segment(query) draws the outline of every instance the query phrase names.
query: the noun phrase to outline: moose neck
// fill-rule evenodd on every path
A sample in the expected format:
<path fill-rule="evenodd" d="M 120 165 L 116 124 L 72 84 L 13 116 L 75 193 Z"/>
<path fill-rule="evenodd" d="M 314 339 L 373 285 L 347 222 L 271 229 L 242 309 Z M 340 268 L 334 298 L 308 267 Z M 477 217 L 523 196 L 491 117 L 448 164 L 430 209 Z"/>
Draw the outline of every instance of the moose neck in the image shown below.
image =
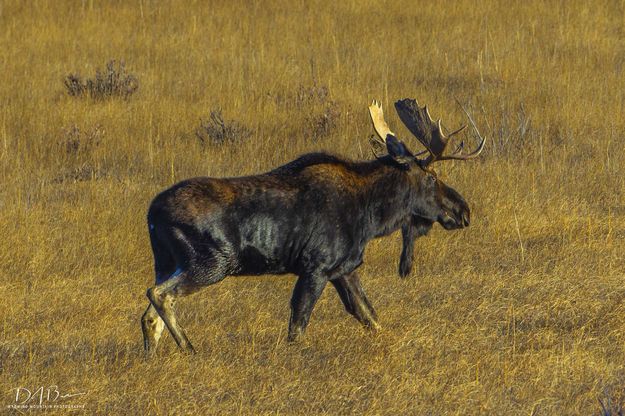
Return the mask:
<path fill-rule="evenodd" d="M 411 203 L 415 193 L 410 184 L 407 172 L 382 161 L 373 161 L 379 166 L 372 173 L 372 180 L 369 189 L 365 196 L 366 220 L 367 224 L 364 228 L 369 239 L 387 235 L 397 230 L 409 220 Z"/>

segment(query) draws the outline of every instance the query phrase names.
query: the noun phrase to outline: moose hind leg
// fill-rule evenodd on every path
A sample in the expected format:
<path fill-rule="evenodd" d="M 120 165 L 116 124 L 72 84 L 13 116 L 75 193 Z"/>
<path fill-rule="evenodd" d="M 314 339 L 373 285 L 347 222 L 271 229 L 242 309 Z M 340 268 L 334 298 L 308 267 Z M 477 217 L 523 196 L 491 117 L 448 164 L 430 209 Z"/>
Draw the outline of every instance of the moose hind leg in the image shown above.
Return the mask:
<path fill-rule="evenodd" d="M 141 319 L 142 329 L 144 341 L 144 349 L 146 353 L 153 352 L 156 348 L 160 339 L 165 326 L 165 324 L 151 302 L 147 308 Z"/>
<path fill-rule="evenodd" d="M 198 288 L 188 277 L 188 273 L 179 269 L 167 280 L 147 290 L 147 296 L 153 306 L 158 314 L 162 319 L 179 347 L 188 352 L 196 352 L 182 328 L 177 322 L 174 306 L 177 297 L 191 293 Z"/>
<path fill-rule="evenodd" d="M 365 327 L 373 330 L 377 330 L 381 328 L 378 322 L 377 314 L 367 297 L 361 285 L 359 277 L 356 271 L 336 279 L 330 281 L 337 291 L 348 313 L 354 316 Z"/>
<path fill-rule="evenodd" d="M 326 279 L 322 277 L 306 276 L 300 276 L 297 281 L 293 293 L 291 301 L 291 315 L 289 324 L 288 341 L 293 342 L 297 340 L 304 332 L 307 326 L 313 309 L 327 283 Z"/>

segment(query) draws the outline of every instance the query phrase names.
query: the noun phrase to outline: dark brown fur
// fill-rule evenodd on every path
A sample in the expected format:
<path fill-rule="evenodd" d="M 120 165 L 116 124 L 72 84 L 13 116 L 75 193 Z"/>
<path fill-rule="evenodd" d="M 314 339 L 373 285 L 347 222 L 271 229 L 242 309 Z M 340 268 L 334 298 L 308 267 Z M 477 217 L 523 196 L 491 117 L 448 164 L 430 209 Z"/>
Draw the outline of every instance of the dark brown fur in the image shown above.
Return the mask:
<path fill-rule="evenodd" d="M 374 161 L 354 162 L 325 154 L 308 154 L 265 174 L 235 178 L 194 178 L 178 183 L 155 197 L 148 211 L 148 220 L 155 263 L 157 285 L 147 291 L 151 304 L 142 318 L 146 349 L 154 349 L 163 328 L 162 318 L 181 348 L 192 350 L 191 344 L 175 319 L 173 303 L 176 296 L 190 293 L 232 275 L 293 273 L 299 276 L 292 297 L 289 339 L 293 340 L 305 330 L 313 307 L 328 281 L 332 283 L 348 311 L 367 327 L 378 328 L 377 317 L 361 286 L 356 270 L 362 264 L 364 249 L 370 240 L 401 229 L 405 240 L 399 274 L 408 275 L 412 264 L 412 250 L 414 239 L 426 233 L 435 221 L 450 229 L 464 227 L 469 223 L 469 209 L 461 196 L 417 163 L 400 163 L 396 155 L 398 143 L 394 143 L 391 155 Z"/>

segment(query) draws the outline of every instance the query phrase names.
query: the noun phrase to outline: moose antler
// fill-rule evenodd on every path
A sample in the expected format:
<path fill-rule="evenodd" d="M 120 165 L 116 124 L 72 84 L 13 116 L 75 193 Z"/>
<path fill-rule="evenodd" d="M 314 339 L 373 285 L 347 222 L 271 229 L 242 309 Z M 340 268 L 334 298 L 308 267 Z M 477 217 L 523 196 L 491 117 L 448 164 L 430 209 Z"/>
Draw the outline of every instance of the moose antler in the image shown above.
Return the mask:
<path fill-rule="evenodd" d="M 446 136 L 442 131 L 440 118 L 437 122 L 432 119 L 426 106 L 420 108 L 416 100 L 412 99 L 404 99 L 396 102 L 395 107 L 399 116 L 402 121 L 411 132 L 425 147 L 430 154 L 423 162 L 427 165 L 435 161 L 455 159 L 458 160 L 465 160 L 477 157 L 484 147 L 485 139 L 481 137 L 473 120 L 466 110 L 461 106 L 471 123 L 481 141 L 476 150 L 469 154 L 461 155 L 464 145 L 463 141 L 453 153 L 444 156 L 443 153 L 449 142 L 452 137 L 466 128 L 466 124 Z"/>
<path fill-rule="evenodd" d="M 388 135 L 396 136 L 395 135 L 388 126 L 384 118 L 383 110 L 381 104 L 375 100 L 374 100 L 369 107 L 369 112 L 376 132 L 382 141 L 386 141 L 387 134 Z"/>
<path fill-rule="evenodd" d="M 371 143 L 375 157 L 381 157 L 386 147 L 386 140 L 388 135 L 396 137 L 394 133 L 389 128 L 384 118 L 383 110 L 381 104 L 374 99 L 372 103 L 369 107 L 370 116 L 374 126 L 374 128 L 380 139 L 371 136 Z M 427 152 L 427 151 L 415 154 L 415 156 L 420 156 Z"/>
<path fill-rule="evenodd" d="M 372 135 L 370 138 L 370 142 L 374 156 L 378 158 L 382 157 L 385 153 L 386 147 L 386 138 L 389 134 L 394 136 L 394 133 L 389 128 L 384 119 L 382 107 L 375 99 L 369 107 L 370 116 L 374 126 L 374 128 L 379 137 L 378 139 Z"/>

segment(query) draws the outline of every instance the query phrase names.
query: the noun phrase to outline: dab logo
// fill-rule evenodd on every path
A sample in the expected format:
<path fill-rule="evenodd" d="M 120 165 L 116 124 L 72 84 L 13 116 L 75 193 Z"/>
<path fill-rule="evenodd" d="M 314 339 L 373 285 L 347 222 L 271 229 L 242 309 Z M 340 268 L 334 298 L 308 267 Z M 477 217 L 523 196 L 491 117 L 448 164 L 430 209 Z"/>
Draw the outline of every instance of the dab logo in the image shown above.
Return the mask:
<path fill-rule="evenodd" d="M 6 408 L 17 409 L 79 409 L 84 409 L 86 404 L 72 403 L 70 399 L 86 395 L 88 392 L 63 393 L 56 384 L 48 386 L 40 386 L 28 387 L 20 386 L 13 389 L 13 403 L 8 404 Z"/>

